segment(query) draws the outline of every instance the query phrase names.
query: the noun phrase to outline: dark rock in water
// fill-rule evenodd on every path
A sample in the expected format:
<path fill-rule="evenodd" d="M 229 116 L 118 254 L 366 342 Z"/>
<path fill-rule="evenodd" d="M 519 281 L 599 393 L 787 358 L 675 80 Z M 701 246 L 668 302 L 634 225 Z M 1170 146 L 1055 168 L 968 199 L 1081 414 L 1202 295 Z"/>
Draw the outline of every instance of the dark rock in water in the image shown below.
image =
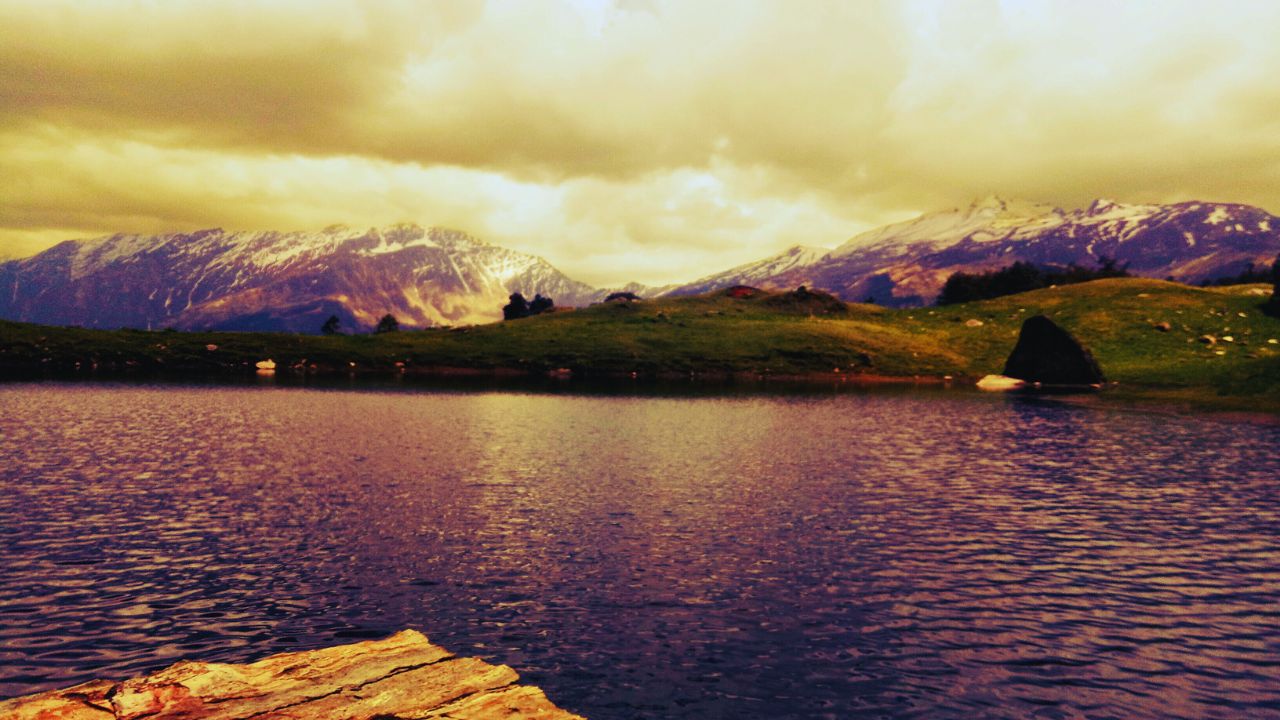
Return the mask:
<path fill-rule="evenodd" d="M 1028 381 L 1051 385 L 1090 385 L 1103 383 L 1105 379 L 1099 366 L 1088 349 L 1081 345 L 1077 340 L 1047 317 L 1038 315 L 1027 319 L 1023 325 L 1017 342 L 1005 365 L 1003 375 Z"/>

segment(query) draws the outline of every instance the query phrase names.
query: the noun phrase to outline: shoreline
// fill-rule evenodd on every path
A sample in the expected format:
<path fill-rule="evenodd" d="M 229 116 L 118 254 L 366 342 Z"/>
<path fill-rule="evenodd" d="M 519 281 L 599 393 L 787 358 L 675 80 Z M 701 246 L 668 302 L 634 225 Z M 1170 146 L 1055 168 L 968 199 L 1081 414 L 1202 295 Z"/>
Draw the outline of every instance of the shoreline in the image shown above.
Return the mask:
<path fill-rule="evenodd" d="M 82 362 L 33 364 L 0 364 L 0 382 L 45 379 L 115 380 L 120 378 L 139 379 L 246 379 L 277 377 L 291 380 L 369 379 L 443 379 L 554 380 L 600 382 L 662 382 L 757 383 L 770 382 L 819 385 L 842 384 L 874 386 L 883 385 L 975 385 L 978 376 L 917 374 L 903 375 L 862 371 L 783 371 L 713 368 L 686 370 L 623 370 L 610 368 L 572 367 L 550 368 L 532 363 L 524 366 L 469 366 L 442 364 L 414 364 L 398 362 L 391 366 L 350 364 L 346 367 L 319 363 L 283 362 L 270 369 L 259 369 L 247 359 L 233 362 L 203 365 L 184 365 L 160 363 L 100 363 L 86 367 Z"/>
<path fill-rule="evenodd" d="M 545 392 L 582 391 L 589 393 L 646 395 L 656 391 L 673 391 L 677 395 L 783 394 L 851 390 L 949 390 L 987 395 L 1050 400 L 1081 407 L 1154 413 L 1206 413 L 1218 418 L 1280 424 L 1280 399 L 1219 394 L 1212 386 L 1172 386 L 1110 382 L 1102 390 L 1077 392 L 1026 390 L 1010 392 L 984 392 L 976 389 L 977 376 L 893 375 L 862 372 L 773 373 L 737 370 L 630 372 L 602 369 L 568 371 L 512 367 L 474 367 L 434 365 L 402 368 L 286 368 L 260 372 L 249 368 L 202 370 L 172 368 L 24 369 L 0 368 L 0 384 L 30 382 L 203 384 L 255 387 L 376 389 L 390 387 L 405 389 Z"/>
<path fill-rule="evenodd" d="M 263 332 L 103 330 L 0 321 L 0 379 L 264 381 L 282 385 L 396 383 L 603 387 L 624 393 L 647 384 L 702 388 L 699 392 L 801 388 L 970 388 L 982 377 L 1003 367 L 1028 316 L 1046 315 L 1089 349 L 1111 382 L 1101 394 L 1103 405 L 1150 404 L 1200 410 L 1280 413 L 1280 320 L 1261 313 L 1250 287 L 1198 289 L 1167 282 L 1135 278 L 1096 281 L 960 305 L 900 310 L 844 303 L 836 313 L 778 304 L 776 292 L 743 299 L 721 293 L 613 304 L 484 325 L 402 331 L 368 335 L 307 335 Z"/>

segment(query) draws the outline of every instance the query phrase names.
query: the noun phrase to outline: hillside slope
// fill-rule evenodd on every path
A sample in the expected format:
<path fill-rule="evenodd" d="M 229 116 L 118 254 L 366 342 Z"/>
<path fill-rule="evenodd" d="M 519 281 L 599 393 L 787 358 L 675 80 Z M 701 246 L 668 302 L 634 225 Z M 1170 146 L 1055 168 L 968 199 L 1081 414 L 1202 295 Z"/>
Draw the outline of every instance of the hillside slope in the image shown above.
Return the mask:
<path fill-rule="evenodd" d="M 578 376 L 775 376 L 817 374 L 832 380 L 861 377 L 975 377 L 1000 370 L 1024 319 L 1039 312 L 1049 315 L 1090 346 L 1110 380 L 1128 385 L 1198 388 L 1235 396 L 1280 397 L 1280 321 L 1258 311 L 1269 291 L 1261 285 L 1203 289 L 1149 279 L 1115 279 L 1053 288 L 971 304 L 912 310 L 892 310 L 870 305 L 831 305 L 767 293 L 741 299 L 722 294 L 599 305 L 582 310 L 453 330 L 436 329 L 378 335 L 323 337 L 252 333 L 112 332 L 0 322 L 0 373 L 10 375 L 46 371 L 134 370 L 187 373 L 252 372 L 255 361 L 271 357 L 283 372 L 398 372 L 430 374 L 452 369 L 539 374 L 565 367 Z M 1199 340 L 1206 334 L 1216 338 L 1212 346 Z"/>

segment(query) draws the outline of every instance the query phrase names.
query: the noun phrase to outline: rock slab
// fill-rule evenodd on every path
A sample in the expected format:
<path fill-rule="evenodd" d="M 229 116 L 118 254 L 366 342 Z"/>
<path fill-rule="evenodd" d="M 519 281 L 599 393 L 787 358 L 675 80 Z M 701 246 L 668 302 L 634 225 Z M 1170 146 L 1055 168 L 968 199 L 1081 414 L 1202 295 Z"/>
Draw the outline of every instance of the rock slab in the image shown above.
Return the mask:
<path fill-rule="evenodd" d="M 532 720 L 582 720 L 552 704 L 539 688 L 517 684 L 518 675 L 511 668 L 453 655 L 414 630 L 405 630 L 385 639 L 309 651 L 279 654 L 248 664 L 180 662 L 150 676 L 118 682 L 100 681 L 0 702 L 0 718 L 7 720 L 299 720 L 420 720 L 434 719 L 477 720 L 526 718 Z"/>
<path fill-rule="evenodd" d="M 1043 314 L 1027 318 L 1023 324 L 1016 345 L 1007 360 L 1002 375 L 1044 385 L 1073 386 L 1097 385 L 1106 381 L 1101 369 L 1089 350 L 1067 332 Z"/>

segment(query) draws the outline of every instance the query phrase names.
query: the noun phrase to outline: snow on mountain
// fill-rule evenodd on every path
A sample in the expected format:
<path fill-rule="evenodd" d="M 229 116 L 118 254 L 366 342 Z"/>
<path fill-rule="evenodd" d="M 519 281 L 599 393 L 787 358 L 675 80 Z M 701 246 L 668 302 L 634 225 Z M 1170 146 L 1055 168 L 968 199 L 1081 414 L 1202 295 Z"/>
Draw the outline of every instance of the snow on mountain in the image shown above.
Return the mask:
<path fill-rule="evenodd" d="M 933 302 L 950 273 L 995 269 L 1019 261 L 1062 266 L 1073 263 L 1092 267 L 1100 257 L 1115 258 L 1136 274 L 1192 282 L 1237 274 L 1251 263 L 1265 267 L 1280 251 L 1280 220 L 1257 208 L 1243 205 L 1192 202 L 1164 205 L 1125 204 L 1099 198 L 1086 208 L 1069 212 L 1049 205 L 1007 201 L 993 196 L 960 208 L 925 215 L 860 234 L 833 250 L 807 249 L 802 253 L 793 248 L 782 254 L 701 279 L 675 289 L 669 294 L 693 294 L 738 284 L 780 289 L 802 285 L 829 290 L 850 301 L 872 300 L 886 305 L 901 306 Z"/>
<path fill-rule="evenodd" d="M 796 245 L 779 254 L 738 266 L 724 272 L 702 278 L 686 285 L 659 289 L 656 294 L 696 294 L 737 284 L 759 286 L 771 285 L 774 278 L 785 276 L 793 276 L 804 271 L 826 257 L 831 251 L 826 248 Z"/>
<path fill-rule="evenodd" d="M 65 242 L 33 257 L 0 263 L 0 318 L 87 327 L 202 328 L 315 332 L 330 314 L 351 330 L 371 328 L 383 314 L 392 313 L 407 327 L 486 322 L 498 319 L 510 292 L 550 295 L 559 305 L 582 306 L 601 299 L 609 293 L 569 279 L 541 258 L 495 246 L 456 230 L 399 225 L 362 231 L 336 225 L 317 232 L 226 232 L 220 229 L 155 236 L 119 234 L 90 240 Z M 646 297 L 700 293 L 739 284 L 778 289 L 808 286 L 832 291 L 845 299 L 899 306 L 932 302 L 952 272 L 989 270 L 1022 261 L 1045 265 L 1094 265 L 1100 257 L 1114 258 L 1136 274 L 1192 282 L 1238 274 L 1251 263 L 1266 267 L 1280 251 L 1280 218 L 1246 205 L 1190 202 L 1166 205 L 1140 205 L 1101 200 L 1075 211 L 990 197 L 965 207 L 929 214 L 857 235 L 836 249 L 801 246 L 682 285 L 654 287 L 632 284 L 620 289 Z"/>
<path fill-rule="evenodd" d="M 117 235 L 83 241 L 66 241 L 34 257 L 0 263 L 0 317 L 33 322 L 94 327 L 205 328 L 315 332 L 329 315 L 337 315 L 347 329 L 371 328 L 383 314 L 392 313 L 406 326 L 477 323 L 498 319 L 510 292 L 549 295 L 562 305 L 581 305 L 597 300 L 601 292 L 568 278 L 541 258 L 491 245 L 459 231 L 398 224 L 384 229 L 355 230 L 337 225 L 318 232 L 225 232 L 220 229 L 157 236 Z"/>

